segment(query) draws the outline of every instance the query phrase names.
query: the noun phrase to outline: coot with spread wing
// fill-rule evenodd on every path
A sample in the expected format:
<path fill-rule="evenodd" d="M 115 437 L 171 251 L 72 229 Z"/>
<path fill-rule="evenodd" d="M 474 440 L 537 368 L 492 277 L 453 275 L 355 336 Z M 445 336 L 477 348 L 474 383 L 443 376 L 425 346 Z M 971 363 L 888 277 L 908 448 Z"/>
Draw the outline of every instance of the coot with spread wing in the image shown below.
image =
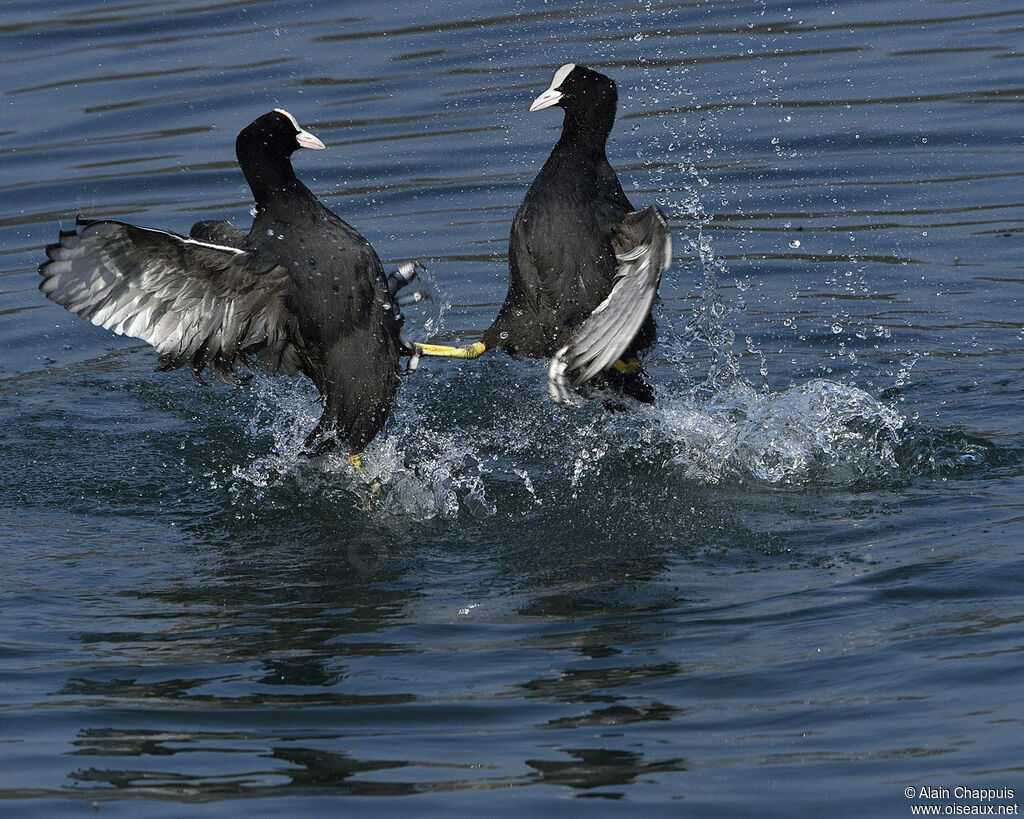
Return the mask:
<path fill-rule="evenodd" d="M 606 144 L 616 116 L 617 92 L 613 79 L 583 66 L 568 63 L 557 70 L 549 88 L 531 104 L 531 112 L 558 105 L 565 111 L 561 137 L 529 189 L 514 218 L 509 241 L 509 288 L 502 308 L 480 342 L 458 348 L 416 343 L 419 353 L 472 359 L 489 349 L 503 348 L 514 355 L 550 357 L 548 385 L 553 400 L 571 404 L 577 389 L 591 381 L 646 402 L 654 399 L 636 356 L 652 344 L 656 333 L 651 308 L 662 274 L 671 262 L 671 238 L 663 213 L 653 205 L 639 212 L 632 206 L 606 156 Z"/>
<path fill-rule="evenodd" d="M 354 461 L 385 424 L 399 384 L 399 358 L 406 350 L 395 292 L 412 277 L 406 273 L 388 278 L 373 247 L 353 228 L 325 207 L 295 175 L 290 156 L 299 148 L 324 149 L 322 141 L 300 127 L 292 115 L 277 108 L 253 121 L 237 137 L 235 154 L 255 199 L 255 218 L 248 234 L 225 222 L 198 222 L 189 236 L 107 220 L 78 220 L 74 230 L 61 232 L 59 242 L 46 248 L 48 260 L 40 266 L 42 292 L 50 299 L 99 326 L 146 341 L 157 350 L 160 371 L 188 365 L 196 379 L 208 364 L 219 380 L 234 384 L 234 365 L 259 366 L 270 374 L 303 372 L 316 384 L 324 406 L 323 416 L 305 441 L 305 454 L 319 454 L 344 441 Z"/>

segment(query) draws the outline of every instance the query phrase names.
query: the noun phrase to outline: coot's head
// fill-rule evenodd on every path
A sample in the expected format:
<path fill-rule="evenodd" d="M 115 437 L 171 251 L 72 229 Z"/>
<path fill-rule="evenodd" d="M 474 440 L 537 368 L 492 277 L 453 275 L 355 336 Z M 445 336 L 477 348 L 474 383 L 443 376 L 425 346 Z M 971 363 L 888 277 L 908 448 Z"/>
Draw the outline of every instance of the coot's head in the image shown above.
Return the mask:
<path fill-rule="evenodd" d="M 565 123 L 566 129 L 594 131 L 606 137 L 613 125 L 617 102 L 617 91 L 615 82 L 611 78 L 584 66 L 570 63 L 560 67 L 555 73 L 549 88 L 534 100 L 529 110 L 533 112 L 554 106 L 562 107 L 566 112 Z"/>
<path fill-rule="evenodd" d="M 324 149 L 325 145 L 318 138 L 301 128 L 291 114 L 281 109 L 275 109 L 258 118 L 240 132 L 236 141 L 236 150 L 240 158 L 244 155 L 259 154 L 268 154 L 274 156 L 287 157 L 300 148 L 306 148 L 318 150 Z"/>

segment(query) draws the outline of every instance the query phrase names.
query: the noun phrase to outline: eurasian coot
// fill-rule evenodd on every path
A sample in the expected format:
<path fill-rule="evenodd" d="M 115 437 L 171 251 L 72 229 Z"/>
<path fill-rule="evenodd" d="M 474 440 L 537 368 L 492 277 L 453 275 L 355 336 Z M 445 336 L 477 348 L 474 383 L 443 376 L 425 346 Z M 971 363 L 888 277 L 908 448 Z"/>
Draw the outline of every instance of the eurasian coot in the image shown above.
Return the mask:
<path fill-rule="evenodd" d="M 278 108 L 251 122 L 236 138 L 236 155 L 256 203 L 255 219 L 248 234 L 221 220 L 194 224 L 190 237 L 115 221 L 78 220 L 74 230 L 61 232 L 58 243 L 47 247 L 40 288 L 48 298 L 100 326 L 150 343 L 159 355 L 157 370 L 170 370 L 188 364 L 196 379 L 208 364 L 219 379 L 232 384 L 234 364 L 257 365 L 270 374 L 304 372 L 318 388 L 324 407 L 323 416 L 305 441 L 304 454 L 320 454 L 345 441 L 354 460 L 385 424 L 399 383 L 399 356 L 406 352 L 395 291 L 411 278 L 407 270 L 389 280 L 374 249 L 357 231 L 325 207 L 296 176 L 289 157 L 299 148 L 324 149 L 323 142 L 300 127 L 292 115 Z"/>
<path fill-rule="evenodd" d="M 613 79 L 583 66 L 568 63 L 557 70 L 549 88 L 531 104 L 531 112 L 557 105 L 565 110 L 562 134 L 514 217 L 509 244 L 509 285 L 505 302 L 481 342 L 458 348 L 424 344 L 414 345 L 421 354 L 473 358 L 492 348 L 503 348 L 513 355 L 549 357 L 549 392 L 557 403 L 574 401 L 573 389 L 592 381 L 646 402 L 654 399 L 636 355 L 651 345 L 656 333 L 651 308 L 663 272 L 671 263 L 671 239 L 663 213 L 654 205 L 639 213 L 633 208 L 606 156 L 606 143 L 616 115 L 617 93 Z"/>

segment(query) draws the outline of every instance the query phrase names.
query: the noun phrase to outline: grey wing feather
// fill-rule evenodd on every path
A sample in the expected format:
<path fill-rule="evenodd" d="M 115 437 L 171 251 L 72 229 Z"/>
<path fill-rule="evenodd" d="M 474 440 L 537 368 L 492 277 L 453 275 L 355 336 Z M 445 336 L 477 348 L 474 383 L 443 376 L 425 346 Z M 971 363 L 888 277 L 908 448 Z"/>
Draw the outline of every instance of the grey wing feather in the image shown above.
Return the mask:
<path fill-rule="evenodd" d="M 618 360 L 630 344 L 649 313 L 663 273 L 671 264 L 672 244 L 667 222 L 660 209 L 653 205 L 642 211 L 628 213 L 612 238 L 618 266 L 612 289 L 607 297 L 583 322 L 566 345 L 556 353 L 549 368 L 549 392 L 556 401 L 567 394 L 567 384 L 554 382 L 571 380 L 572 386 L 578 387 Z"/>
<path fill-rule="evenodd" d="M 190 237 L 205 242 L 239 249 L 243 249 L 248 235 L 246 231 L 241 230 L 225 220 L 202 220 L 194 224 L 190 230 Z"/>
<path fill-rule="evenodd" d="M 579 395 L 574 392 L 566 375 L 568 363 L 566 357 L 568 346 L 564 346 L 550 359 L 548 373 L 548 391 L 553 402 L 560 405 L 571 406 L 580 403 Z"/>
<path fill-rule="evenodd" d="M 299 361 L 292 341 L 296 336 L 295 321 L 285 304 L 290 282 L 284 269 L 272 261 L 264 262 L 235 247 L 204 242 L 163 231 L 142 228 L 115 221 L 79 221 L 73 231 L 61 231 L 59 242 L 46 248 L 48 260 L 40 266 L 42 293 L 66 309 L 118 334 L 140 338 L 153 346 L 159 354 L 159 369 L 173 369 L 188 363 L 196 378 L 208 362 L 219 380 L 235 384 L 232 371 L 236 361 L 249 365 L 249 355 L 257 355 L 267 371 L 295 372 Z"/>

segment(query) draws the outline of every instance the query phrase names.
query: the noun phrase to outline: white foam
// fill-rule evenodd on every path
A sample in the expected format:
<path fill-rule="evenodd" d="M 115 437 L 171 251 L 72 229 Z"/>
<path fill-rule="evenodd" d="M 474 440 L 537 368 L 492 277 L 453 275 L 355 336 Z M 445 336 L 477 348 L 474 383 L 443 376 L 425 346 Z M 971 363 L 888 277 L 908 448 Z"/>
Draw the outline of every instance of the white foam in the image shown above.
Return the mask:
<path fill-rule="evenodd" d="M 686 396 L 667 401 L 663 411 L 663 433 L 675 450 L 672 461 L 685 478 L 714 486 L 726 482 L 752 480 L 770 485 L 845 484 L 862 479 L 877 479 L 898 471 L 895 450 L 905 419 L 897 412 L 858 388 L 823 379 L 814 379 L 775 393 L 760 393 L 742 381 L 700 401 Z"/>

